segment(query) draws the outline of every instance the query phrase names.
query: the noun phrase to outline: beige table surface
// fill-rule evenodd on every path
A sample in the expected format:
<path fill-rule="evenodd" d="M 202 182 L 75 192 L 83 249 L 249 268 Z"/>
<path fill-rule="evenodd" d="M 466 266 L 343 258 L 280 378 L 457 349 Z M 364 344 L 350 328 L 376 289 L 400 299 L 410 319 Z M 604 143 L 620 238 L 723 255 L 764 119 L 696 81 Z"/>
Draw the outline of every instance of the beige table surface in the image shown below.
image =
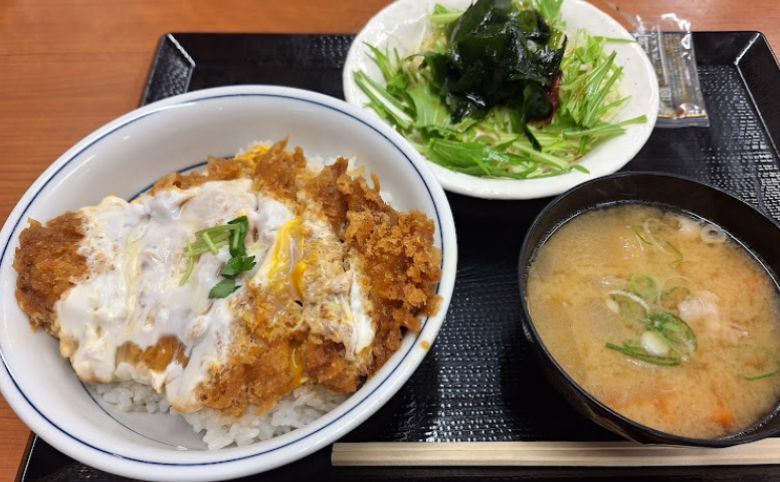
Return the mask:
<path fill-rule="evenodd" d="M 4 220 L 22 194 L 42 171 L 70 146 L 99 126 L 137 106 L 159 37 L 165 32 L 237 32 L 356 33 L 369 18 L 389 1 L 383 0 L 0 0 L 0 220 Z M 766 33 L 772 46 L 780 49 L 780 0 L 611 0 L 626 12 L 654 15 L 672 11 L 692 22 L 694 30 L 756 30 Z M 0 481 L 14 480 L 31 433 L 0 397 Z"/>

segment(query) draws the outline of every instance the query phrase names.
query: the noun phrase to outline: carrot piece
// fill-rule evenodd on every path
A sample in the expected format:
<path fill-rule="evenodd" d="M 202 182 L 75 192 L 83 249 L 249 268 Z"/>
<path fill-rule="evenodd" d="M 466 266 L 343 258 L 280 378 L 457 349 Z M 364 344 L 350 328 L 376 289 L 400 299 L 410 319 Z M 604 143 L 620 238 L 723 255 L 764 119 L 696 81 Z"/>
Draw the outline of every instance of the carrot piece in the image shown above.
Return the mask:
<path fill-rule="evenodd" d="M 729 428 L 734 422 L 734 418 L 733 415 L 729 409 L 721 403 L 716 408 L 712 415 L 711 419 L 725 428 Z"/>

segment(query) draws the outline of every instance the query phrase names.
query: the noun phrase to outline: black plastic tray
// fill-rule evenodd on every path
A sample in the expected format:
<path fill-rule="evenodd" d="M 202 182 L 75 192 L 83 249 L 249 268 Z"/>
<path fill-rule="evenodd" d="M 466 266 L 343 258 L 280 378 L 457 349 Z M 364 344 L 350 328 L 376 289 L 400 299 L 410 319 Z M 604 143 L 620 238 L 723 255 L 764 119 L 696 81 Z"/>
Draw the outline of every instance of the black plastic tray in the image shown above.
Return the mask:
<path fill-rule="evenodd" d="M 521 333 L 515 260 L 528 225 L 549 199 L 523 202 L 487 201 L 449 194 L 458 231 L 459 267 L 453 299 L 443 328 L 425 361 L 398 394 L 368 421 L 345 437 L 343 441 L 419 441 L 612 440 L 616 437 L 583 418 L 542 378 Z M 710 116 L 710 128 L 656 129 L 643 149 L 625 169 L 663 171 L 690 176 L 725 188 L 780 221 L 780 168 L 776 146 L 780 138 L 780 99 L 773 90 L 780 86 L 780 69 L 763 35 L 756 32 L 699 32 L 694 35 L 700 78 Z M 243 83 L 281 84 L 315 90 L 341 98 L 341 70 L 352 35 L 173 34 L 162 37 L 141 104 L 200 88 Z M 680 480 L 780 477 L 780 466 L 750 467 L 626 469 L 536 468 L 334 468 L 329 463 L 330 449 L 324 449 L 297 463 L 257 476 L 253 480 L 287 480 L 320 477 L 354 480 L 379 479 L 458 480 L 486 477 L 496 479 L 658 478 L 665 475 Z M 56 451 L 41 440 L 35 438 L 21 477 L 22 481 L 71 480 L 124 480 L 81 465 Z"/>

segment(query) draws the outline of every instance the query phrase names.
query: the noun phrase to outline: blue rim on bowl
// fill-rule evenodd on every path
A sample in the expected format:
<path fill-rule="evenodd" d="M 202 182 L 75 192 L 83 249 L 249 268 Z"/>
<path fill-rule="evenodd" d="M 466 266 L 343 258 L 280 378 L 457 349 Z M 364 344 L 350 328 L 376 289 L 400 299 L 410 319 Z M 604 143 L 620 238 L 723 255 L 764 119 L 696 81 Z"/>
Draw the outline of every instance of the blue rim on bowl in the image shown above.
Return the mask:
<path fill-rule="evenodd" d="M 3 248 L 0 254 L 0 272 L 8 285 L 16 277 L 11 266 L 13 250 L 30 210 L 51 187 L 66 181 L 73 169 L 80 169 L 86 161 L 80 156 L 107 139 L 117 136 L 130 125 L 163 115 L 167 112 L 230 99 L 271 99 L 328 111 L 368 128 L 377 141 L 387 143 L 395 150 L 398 160 L 406 162 L 425 188 L 436 213 L 435 223 L 439 238 L 437 243 L 442 249 L 442 280 L 436 291 L 444 298 L 440 310 L 436 315 L 425 320 L 418 335 L 414 337 L 407 335 L 401 348 L 361 389 L 340 406 L 304 428 L 250 446 L 214 451 L 179 452 L 123 450 L 86 440 L 84 434 L 74 433 L 49 414 L 47 407 L 23 391 L 17 370 L 8 360 L 7 349 L 14 340 L 9 340 L 6 333 L 0 333 L 0 387 L 6 399 L 23 421 L 54 447 L 72 457 L 106 471 L 133 477 L 164 480 L 204 480 L 239 476 L 270 469 L 304 456 L 324 446 L 347 433 L 384 404 L 406 381 L 426 354 L 416 340 L 433 341 L 443 320 L 452 293 L 457 252 L 452 215 L 444 193 L 414 149 L 393 130 L 340 101 L 320 94 L 290 88 L 267 86 L 242 86 L 203 90 L 166 99 L 138 109 L 107 124 L 85 138 L 64 154 L 45 171 L 26 192 L 6 221 L 0 235 Z M 4 325 L 10 322 L 8 311 L 4 309 Z"/>

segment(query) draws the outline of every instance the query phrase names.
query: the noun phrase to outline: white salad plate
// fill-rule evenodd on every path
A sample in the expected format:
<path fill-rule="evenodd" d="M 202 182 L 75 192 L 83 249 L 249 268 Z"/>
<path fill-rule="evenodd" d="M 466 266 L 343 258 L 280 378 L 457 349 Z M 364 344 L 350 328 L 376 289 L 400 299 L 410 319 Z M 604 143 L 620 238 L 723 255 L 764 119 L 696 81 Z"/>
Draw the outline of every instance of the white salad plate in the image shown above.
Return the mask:
<path fill-rule="evenodd" d="M 139 479 L 178 481 L 228 479 L 268 470 L 298 459 L 328 445 L 359 425 L 391 398 L 417 368 L 435 338 L 444 319 L 453 289 L 457 256 L 455 229 L 446 197 L 427 164 L 410 144 L 384 122 L 339 100 L 316 93 L 288 88 L 264 86 L 241 86 L 202 90 L 169 98 L 128 113 L 98 129 L 62 155 L 27 190 L 0 230 L 0 288 L 5 295 L 0 300 L 0 390 L 17 415 L 40 437 L 60 451 L 81 462 L 112 473 Z M 121 414 L 117 409 L 98 404 L 77 378 L 68 361 L 60 356 L 56 340 L 42 331 L 34 332 L 14 297 L 17 275 L 12 265 L 20 234 L 30 218 L 46 221 L 66 211 L 99 202 L 104 196 L 112 194 L 130 199 L 167 173 L 202 166 L 208 155 L 228 156 L 258 140 L 275 140 L 290 135 L 290 146 L 300 145 L 309 156 L 354 158 L 381 179 L 383 196 L 398 210 L 419 209 L 435 223 L 435 244 L 442 249 L 442 277 L 437 289 L 443 301 L 437 314 L 422 321 L 420 332 L 407 334 L 400 349 L 355 394 L 331 411 L 305 427 L 271 439 L 244 446 L 212 450 L 192 448 L 203 444 L 193 430 L 177 417 L 144 413 Z"/>
<path fill-rule="evenodd" d="M 622 95 L 631 95 L 630 99 L 613 120 L 620 121 L 643 115 L 647 117 L 646 123 L 627 126 L 624 135 L 603 142 L 581 158 L 580 162 L 590 173 L 575 171 L 546 178 L 523 180 L 484 178 L 452 171 L 433 162 L 428 163 L 445 190 L 474 197 L 490 199 L 532 199 L 557 195 L 583 182 L 615 172 L 624 166 L 638 153 L 649 137 L 655 125 L 659 100 L 657 79 L 653 66 L 643 49 L 635 42 L 625 43 L 610 43 L 607 48 L 616 51 L 616 64 L 625 68 L 618 88 Z M 450 8 L 465 10 L 474 0 L 397 0 L 375 15 L 356 37 L 348 53 L 343 71 L 343 89 L 347 102 L 363 109 L 378 118 L 377 114 L 367 106 L 368 99 L 354 81 L 354 71 L 364 71 L 372 79 L 383 85 L 384 80 L 379 70 L 370 58 L 366 44 L 391 52 L 396 49 L 401 57 L 417 53 L 423 40 L 433 28 L 428 17 L 437 3 Z M 564 0 L 561 10 L 561 17 L 565 23 L 565 30 L 571 41 L 578 30 L 584 30 L 593 35 L 631 40 L 632 36 L 616 21 L 605 13 L 583 0 Z"/>

